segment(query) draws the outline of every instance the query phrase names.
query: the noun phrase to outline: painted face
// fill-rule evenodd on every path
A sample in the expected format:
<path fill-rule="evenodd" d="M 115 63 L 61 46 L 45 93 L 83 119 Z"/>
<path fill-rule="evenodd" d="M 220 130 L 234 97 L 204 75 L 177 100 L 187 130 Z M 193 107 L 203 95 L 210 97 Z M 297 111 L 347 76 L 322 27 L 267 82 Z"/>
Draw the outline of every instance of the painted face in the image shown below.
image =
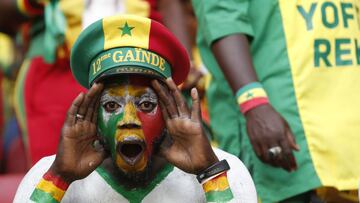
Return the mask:
<path fill-rule="evenodd" d="M 154 91 L 150 86 L 150 81 L 137 78 L 131 77 L 127 81 L 121 84 L 116 84 L 108 85 L 103 92 L 100 101 L 99 115 L 98 122 L 98 127 L 101 135 L 105 137 L 106 144 L 110 147 L 112 157 L 119 169 L 126 173 L 143 172 L 147 166 L 152 155 L 154 142 L 159 138 L 164 128 L 164 123 L 158 102 L 158 98 Z"/>

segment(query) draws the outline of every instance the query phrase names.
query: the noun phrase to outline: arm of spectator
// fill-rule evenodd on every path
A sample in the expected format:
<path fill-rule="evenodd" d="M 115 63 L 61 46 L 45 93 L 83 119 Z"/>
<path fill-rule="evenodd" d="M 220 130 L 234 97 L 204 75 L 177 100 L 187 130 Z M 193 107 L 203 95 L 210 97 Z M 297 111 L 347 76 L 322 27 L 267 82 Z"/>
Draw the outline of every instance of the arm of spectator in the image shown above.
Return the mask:
<path fill-rule="evenodd" d="M 181 0 L 159 0 L 159 10 L 161 14 L 163 21 L 164 25 L 175 35 L 186 49 L 187 50 L 189 55 L 191 56 L 191 45 L 190 41 L 189 32 L 186 20 L 187 19 L 185 9 Z"/>
<path fill-rule="evenodd" d="M 296 170 L 297 166 L 292 150 L 298 150 L 294 137 L 286 121 L 278 114 L 267 100 L 265 92 L 257 81 L 256 75 L 251 58 L 248 40 L 246 36 L 241 34 L 235 34 L 220 39 L 214 42 L 212 46 L 212 50 L 232 89 L 241 93 L 237 95 L 240 109 L 245 115 L 247 123 L 247 131 L 255 152 L 262 161 L 276 167 L 281 167 L 288 171 Z M 269 153 L 269 149 L 280 145 L 282 151 L 279 155 L 273 156 Z M 256 91 L 262 91 L 257 98 Z M 254 88 L 250 87 L 257 84 Z M 249 98 L 246 98 L 248 93 Z"/>
<path fill-rule="evenodd" d="M 185 3 L 181 0 L 159 0 L 159 10 L 163 18 L 163 22 L 166 27 L 175 35 L 186 49 L 188 53 L 192 62 L 192 50 L 193 45 L 191 42 L 191 32 L 189 29 L 189 24 L 188 20 L 192 17 L 190 17 L 191 13 L 185 8 Z M 189 90 L 194 87 L 195 87 L 197 83 L 203 75 L 195 66 L 193 62 L 191 64 L 189 75 L 187 79 L 184 83 L 182 89 Z"/>
<path fill-rule="evenodd" d="M 249 1 L 222 1 L 210 0 L 202 4 L 202 10 L 197 12 L 198 22 L 203 29 L 199 34 L 203 34 L 207 44 L 211 49 L 232 90 L 237 93 L 237 98 L 240 108 L 246 119 L 247 130 L 250 141 L 256 154 L 262 161 L 275 167 L 280 167 L 288 171 L 296 170 L 297 166 L 292 150 L 298 150 L 295 140 L 287 123 L 274 109 L 268 101 L 265 91 L 259 82 L 253 65 L 249 45 L 248 37 L 251 38 L 253 31 L 248 15 Z M 281 148 L 281 152 L 276 155 L 269 153 L 269 149 L 274 147 Z M 201 0 L 196 2 L 200 5 Z"/>

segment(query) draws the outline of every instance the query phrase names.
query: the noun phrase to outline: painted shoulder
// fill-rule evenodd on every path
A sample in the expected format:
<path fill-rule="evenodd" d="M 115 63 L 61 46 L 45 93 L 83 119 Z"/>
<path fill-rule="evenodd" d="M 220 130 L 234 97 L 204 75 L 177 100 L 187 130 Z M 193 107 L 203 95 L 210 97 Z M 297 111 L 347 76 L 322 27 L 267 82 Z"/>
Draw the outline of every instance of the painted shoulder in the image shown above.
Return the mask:
<path fill-rule="evenodd" d="M 55 158 L 55 155 L 52 156 L 44 157 L 33 166 L 24 177 L 20 184 L 18 188 L 13 202 L 16 203 L 32 202 L 31 200 L 30 202 L 30 197 L 33 191 L 40 180 L 49 168 L 53 162 Z"/>
<path fill-rule="evenodd" d="M 230 166 L 230 169 L 227 174 L 228 174 L 228 180 L 236 202 L 252 203 L 256 203 L 257 201 L 257 196 L 255 186 L 250 174 L 245 166 L 238 157 L 217 148 L 212 148 L 219 159 L 220 160 L 226 159 Z"/>

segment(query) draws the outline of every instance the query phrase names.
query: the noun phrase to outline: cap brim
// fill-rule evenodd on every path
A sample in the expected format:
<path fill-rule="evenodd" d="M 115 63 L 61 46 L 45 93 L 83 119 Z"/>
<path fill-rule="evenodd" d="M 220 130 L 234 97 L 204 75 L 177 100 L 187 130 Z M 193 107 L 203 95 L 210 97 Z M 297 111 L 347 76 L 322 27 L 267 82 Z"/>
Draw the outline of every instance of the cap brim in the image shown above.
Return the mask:
<path fill-rule="evenodd" d="M 166 79 L 161 75 L 155 71 L 151 71 L 147 70 L 145 74 L 145 72 L 133 71 L 136 70 L 143 68 L 144 67 L 136 66 L 121 66 L 119 67 L 118 67 L 110 69 L 103 73 L 93 80 L 94 81 L 90 84 L 90 88 L 94 83 L 105 81 L 104 80 L 111 78 L 120 77 L 125 75 L 144 76 L 149 77 L 163 81 Z"/>

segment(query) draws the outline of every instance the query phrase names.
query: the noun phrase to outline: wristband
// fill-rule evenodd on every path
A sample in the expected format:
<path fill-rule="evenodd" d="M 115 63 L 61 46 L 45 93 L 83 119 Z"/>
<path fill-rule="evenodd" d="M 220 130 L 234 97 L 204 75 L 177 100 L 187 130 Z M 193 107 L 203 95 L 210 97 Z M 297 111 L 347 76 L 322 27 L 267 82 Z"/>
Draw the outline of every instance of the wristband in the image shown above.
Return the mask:
<path fill-rule="evenodd" d="M 199 183 L 203 183 L 204 181 L 205 180 L 222 173 L 230 169 L 230 167 L 227 161 L 224 158 L 224 160 L 217 162 L 206 169 L 198 174 L 196 177 L 199 182 Z"/>
<path fill-rule="evenodd" d="M 253 82 L 244 86 L 237 91 L 236 95 L 237 101 L 240 107 L 240 111 L 244 114 L 250 110 L 261 105 L 267 104 L 269 103 L 267 95 L 261 84 L 258 82 Z"/>
<path fill-rule="evenodd" d="M 50 199 L 51 201 L 52 202 L 60 202 L 63 197 L 65 193 L 65 192 L 69 186 L 70 185 L 58 176 L 54 175 L 51 171 L 49 171 L 45 173 L 40 181 L 37 185 L 30 198 L 32 200 L 36 202 L 49 202 Z"/>

